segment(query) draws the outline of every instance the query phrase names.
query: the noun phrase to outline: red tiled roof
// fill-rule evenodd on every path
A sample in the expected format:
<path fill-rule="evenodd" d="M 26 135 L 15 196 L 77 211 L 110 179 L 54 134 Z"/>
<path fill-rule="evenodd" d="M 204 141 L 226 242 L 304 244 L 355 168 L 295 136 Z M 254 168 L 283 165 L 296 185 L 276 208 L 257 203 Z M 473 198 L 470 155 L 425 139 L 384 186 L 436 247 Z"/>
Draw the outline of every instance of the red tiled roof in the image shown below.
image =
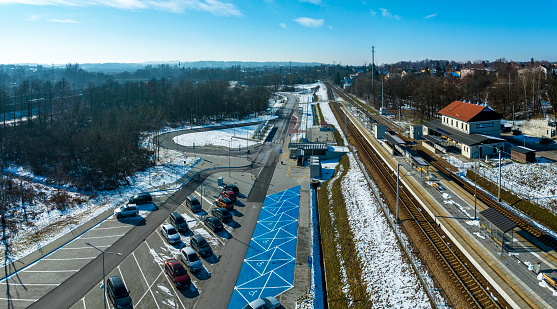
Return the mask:
<path fill-rule="evenodd" d="M 484 106 L 457 101 L 454 101 L 446 107 L 439 111 L 439 115 L 440 114 L 467 122 L 476 116 L 486 108 L 491 111 L 491 109 L 485 106 Z"/>

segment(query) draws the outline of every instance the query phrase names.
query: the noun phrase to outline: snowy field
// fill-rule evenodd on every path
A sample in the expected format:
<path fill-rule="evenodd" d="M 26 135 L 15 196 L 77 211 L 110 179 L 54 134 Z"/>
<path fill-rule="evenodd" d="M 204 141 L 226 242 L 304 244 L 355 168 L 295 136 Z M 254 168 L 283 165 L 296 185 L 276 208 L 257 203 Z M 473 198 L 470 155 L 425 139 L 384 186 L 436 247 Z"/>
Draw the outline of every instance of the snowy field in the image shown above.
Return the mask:
<path fill-rule="evenodd" d="M 557 163 L 537 163 L 523 164 L 515 162 L 511 162 L 501 166 L 501 181 L 503 187 L 526 199 L 532 200 L 540 205 L 549 209 L 557 214 Z M 478 174 L 496 183 L 498 182 L 499 172 L 498 167 L 492 167 L 481 162 L 478 166 Z M 473 169 L 474 163 L 469 162 L 465 162 L 453 156 L 445 156 L 445 160 L 460 170 L 461 177 L 465 177 L 466 170 Z"/>
<path fill-rule="evenodd" d="M 181 135 L 174 137 L 174 142 L 180 145 L 191 147 L 194 145 L 197 146 L 215 146 L 230 147 L 234 149 L 249 147 L 262 143 L 262 141 L 252 139 L 256 129 L 258 128 L 258 124 L 257 125 L 249 126 L 218 130 L 219 134 L 215 134 L 215 131 L 199 132 Z"/>

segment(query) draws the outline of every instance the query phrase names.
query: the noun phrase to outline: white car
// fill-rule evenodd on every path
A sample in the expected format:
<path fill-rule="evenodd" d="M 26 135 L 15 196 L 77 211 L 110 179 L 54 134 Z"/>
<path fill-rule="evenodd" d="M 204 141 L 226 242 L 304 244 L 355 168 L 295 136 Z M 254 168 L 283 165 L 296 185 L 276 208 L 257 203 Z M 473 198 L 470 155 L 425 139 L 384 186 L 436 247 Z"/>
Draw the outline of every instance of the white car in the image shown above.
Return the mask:
<path fill-rule="evenodd" d="M 187 246 L 180 250 L 180 258 L 183 263 L 187 266 L 189 267 L 190 271 L 195 272 L 200 271 L 203 267 L 202 263 L 197 254 L 191 247 Z"/>
<path fill-rule="evenodd" d="M 274 297 L 269 297 L 271 296 L 263 298 L 259 298 L 251 302 L 242 309 L 275 309 L 280 307 L 280 302 Z"/>
<path fill-rule="evenodd" d="M 168 224 L 162 224 L 160 228 L 161 235 L 171 244 L 172 244 L 180 242 L 180 236 L 176 230 L 172 225 Z"/>
<path fill-rule="evenodd" d="M 114 210 L 114 214 L 117 218 L 121 218 L 127 216 L 137 216 L 139 211 L 138 205 L 134 204 L 128 204 L 123 206 L 119 207 Z"/>

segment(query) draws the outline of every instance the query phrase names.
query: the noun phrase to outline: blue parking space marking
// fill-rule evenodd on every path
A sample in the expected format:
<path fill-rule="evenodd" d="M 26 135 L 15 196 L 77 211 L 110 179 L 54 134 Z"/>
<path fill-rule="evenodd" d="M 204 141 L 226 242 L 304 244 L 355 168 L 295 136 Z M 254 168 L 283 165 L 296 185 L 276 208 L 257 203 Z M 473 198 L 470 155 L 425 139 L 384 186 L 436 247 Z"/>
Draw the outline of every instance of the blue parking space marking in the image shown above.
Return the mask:
<path fill-rule="evenodd" d="M 260 297 L 276 296 L 293 287 L 296 251 L 300 194 L 301 185 L 267 196 L 264 202 L 248 249 L 229 304 L 228 309 L 235 309 L 242 308 L 250 302 Z"/>

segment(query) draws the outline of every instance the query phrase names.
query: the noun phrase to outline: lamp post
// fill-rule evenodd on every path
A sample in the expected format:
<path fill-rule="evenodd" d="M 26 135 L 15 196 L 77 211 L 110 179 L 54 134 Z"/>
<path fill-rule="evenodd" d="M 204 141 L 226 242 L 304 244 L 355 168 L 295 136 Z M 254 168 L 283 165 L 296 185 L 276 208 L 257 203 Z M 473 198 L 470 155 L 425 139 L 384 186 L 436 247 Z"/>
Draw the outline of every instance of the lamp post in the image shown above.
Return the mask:
<path fill-rule="evenodd" d="M 105 270 L 104 255 L 105 253 L 110 254 L 119 255 L 117 256 L 122 256 L 122 254 L 120 253 L 105 251 L 100 249 L 88 242 L 85 242 L 85 244 L 94 248 L 102 253 L 102 257 L 103 273 L 103 296 L 103 300 L 104 308 L 106 309 L 106 301 L 105 276 Z"/>
<path fill-rule="evenodd" d="M 228 154 L 230 155 L 228 155 L 229 161 L 229 177 L 231 177 L 231 170 L 230 172 L 231 164 L 230 157 L 231 143 L 231 139 L 229 142 L 229 150 Z"/>
<path fill-rule="evenodd" d="M 474 166 L 474 174 L 475 178 L 474 183 L 475 187 L 474 185 L 474 220 L 477 220 L 477 211 L 476 213 L 477 205 L 477 161 L 476 164 Z"/>
<path fill-rule="evenodd" d="M 400 220 L 399 217 L 399 190 L 400 184 L 399 186 L 400 178 L 399 171 L 400 167 L 400 163 L 397 162 L 397 193 L 396 210 L 396 221 L 398 225 Z"/>
<path fill-rule="evenodd" d="M 499 170 L 498 187 L 498 202 L 502 201 L 501 200 L 501 149 L 498 149 L 499 159 Z"/>

